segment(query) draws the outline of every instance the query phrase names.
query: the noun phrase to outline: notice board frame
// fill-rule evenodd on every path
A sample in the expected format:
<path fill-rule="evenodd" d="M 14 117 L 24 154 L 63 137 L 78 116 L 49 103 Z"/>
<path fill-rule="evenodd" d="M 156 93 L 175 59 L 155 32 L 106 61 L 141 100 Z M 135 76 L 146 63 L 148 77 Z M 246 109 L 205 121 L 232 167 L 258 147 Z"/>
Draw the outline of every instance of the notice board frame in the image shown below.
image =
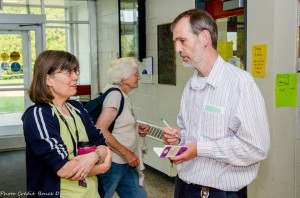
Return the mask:
<path fill-rule="evenodd" d="M 176 56 L 174 44 L 173 39 L 173 34 L 171 31 L 171 23 L 167 23 L 169 24 L 162 24 L 157 26 L 157 35 L 158 57 L 158 84 L 164 84 L 175 85 L 176 87 Z"/>

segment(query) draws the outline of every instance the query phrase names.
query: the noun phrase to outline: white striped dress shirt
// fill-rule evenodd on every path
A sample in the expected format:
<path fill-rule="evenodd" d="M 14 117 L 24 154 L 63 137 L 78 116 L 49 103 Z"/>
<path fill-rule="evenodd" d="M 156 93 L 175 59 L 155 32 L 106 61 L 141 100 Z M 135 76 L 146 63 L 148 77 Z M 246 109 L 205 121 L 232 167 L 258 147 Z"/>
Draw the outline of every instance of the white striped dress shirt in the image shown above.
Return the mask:
<path fill-rule="evenodd" d="M 187 83 L 183 92 L 180 109 L 177 120 L 182 134 L 182 140 L 181 145 L 193 142 L 197 142 L 197 151 L 198 157 L 192 159 L 177 166 L 180 178 L 188 183 L 190 183 L 207 186 L 227 191 L 237 191 L 250 183 L 257 175 L 260 161 L 266 158 L 270 146 L 269 127 L 264 100 L 259 90 L 252 77 L 249 73 L 225 62 L 219 55 L 205 83 L 199 83 L 199 76 L 197 70 Z"/>

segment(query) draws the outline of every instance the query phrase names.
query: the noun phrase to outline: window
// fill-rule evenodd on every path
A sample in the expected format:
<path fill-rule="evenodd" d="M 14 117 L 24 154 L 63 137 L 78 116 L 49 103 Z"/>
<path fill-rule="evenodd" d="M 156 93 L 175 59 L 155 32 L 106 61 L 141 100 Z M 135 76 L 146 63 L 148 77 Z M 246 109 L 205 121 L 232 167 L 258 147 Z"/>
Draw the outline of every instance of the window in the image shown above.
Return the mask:
<path fill-rule="evenodd" d="M 245 57 L 245 42 L 244 19 L 244 15 L 240 15 L 236 16 L 226 17 L 224 18 L 220 18 L 216 20 L 218 28 L 218 51 L 225 61 L 227 61 L 238 67 L 242 69 L 246 69 L 244 63 L 246 62 Z M 223 51 L 224 47 L 224 43 L 228 49 L 224 50 Z M 223 43 L 223 48 L 222 46 Z"/>
<path fill-rule="evenodd" d="M 196 5 L 199 8 L 204 9 L 211 14 L 217 23 L 218 29 L 218 51 L 225 61 L 227 61 L 240 68 L 246 70 L 246 28 L 246 8 L 242 7 L 244 6 L 241 0 L 237 1 L 226 0 L 212 0 L 208 1 L 204 0 L 195 0 Z M 231 4 L 233 6 L 227 6 Z"/>
<path fill-rule="evenodd" d="M 98 79 L 91 79 L 91 63 L 96 65 L 97 61 L 96 52 L 97 46 L 91 45 L 90 38 L 96 39 L 96 29 L 90 28 L 90 18 L 95 18 L 95 9 L 89 10 L 89 8 L 94 8 L 95 1 L 80 0 L 76 1 L 58 0 L 60 1 L 46 0 L 41 1 L 25 0 L 21 0 L 15 1 L 3 0 L 3 10 L 0 10 L 0 41 L 1 44 L 0 49 L 0 93 L 1 91 L 0 99 L 2 102 L 0 106 L 0 149 L 12 149 L 25 147 L 17 138 L 22 138 L 22 124 L 21 117 L 25 109 L 32 104 L 26 92 L 30 84 L 32 77 L 32 68 L 36 58 L 36 54 L 46 49 L 64 50 L 70 52 L 76 56 L 80 63 L 81 71 L 79 81 L 79 85 L 89 84 L 93 85 Z"/>
<path fill-rule="evenodd" d="M 120 44 L 119 42 L 120 57 L 124 57 L 131 56 L 135 57 L 141 61 L 145 56 L 146 45 L 145 38 L 145 4 L 144 0 L 119 0 L 119 30 L 120 30 L 119 34 L 119 38 Z"/>

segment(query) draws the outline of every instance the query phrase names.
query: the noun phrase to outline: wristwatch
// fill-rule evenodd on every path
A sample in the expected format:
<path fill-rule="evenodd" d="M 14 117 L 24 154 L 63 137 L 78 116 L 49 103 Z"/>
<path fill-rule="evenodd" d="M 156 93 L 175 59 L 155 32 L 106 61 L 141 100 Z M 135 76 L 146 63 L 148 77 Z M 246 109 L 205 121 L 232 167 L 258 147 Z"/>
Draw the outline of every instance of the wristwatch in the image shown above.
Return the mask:
<path fill-rule="evenodd" d="M 95 150 L 96 154 L 97 154 L 99 159 L 97 163 L 98 165 L 102 160 L 102 154 L 100 150 Z"/>

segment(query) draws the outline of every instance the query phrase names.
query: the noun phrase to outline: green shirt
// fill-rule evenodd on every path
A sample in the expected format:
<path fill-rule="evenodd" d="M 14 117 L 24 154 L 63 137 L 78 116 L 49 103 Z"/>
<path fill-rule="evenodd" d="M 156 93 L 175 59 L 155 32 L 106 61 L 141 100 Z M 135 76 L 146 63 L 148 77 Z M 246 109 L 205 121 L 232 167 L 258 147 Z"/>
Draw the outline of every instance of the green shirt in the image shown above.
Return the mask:
<path fill-rule="evenodd" d="M 92 198 L 100 198 L 98 191 L 98 180 L 96 176 L 90 176 L 85 179 L 87 187 L 79 186 L 79 181 L 61 178 L 60 197 L 63 198 L 69 197 L 76 198 L 83 198 L 87 197 Z M 76 123 L 75 127 L 74 119 L 70 116 L 62 114 L 65 119 L 66 120 L 73 137 L 76 142 L 76 126 L 78 131 L 78 137 L 79 141 L 88 141 L 88 137 L 86 133 L 85 128 L 80 118 L 72 107 L 73 106 L 69 105 L 71 112 L 75 119 Z M 61 137 L 67 148 L 69 155 L 69 161 L 74 157 L 74 147 L 70 133 L 66 125 L 60 117 L 58 111 L 55 106 L 51 104 L 59 120 L 60 126 L 60 133 Z"/>

